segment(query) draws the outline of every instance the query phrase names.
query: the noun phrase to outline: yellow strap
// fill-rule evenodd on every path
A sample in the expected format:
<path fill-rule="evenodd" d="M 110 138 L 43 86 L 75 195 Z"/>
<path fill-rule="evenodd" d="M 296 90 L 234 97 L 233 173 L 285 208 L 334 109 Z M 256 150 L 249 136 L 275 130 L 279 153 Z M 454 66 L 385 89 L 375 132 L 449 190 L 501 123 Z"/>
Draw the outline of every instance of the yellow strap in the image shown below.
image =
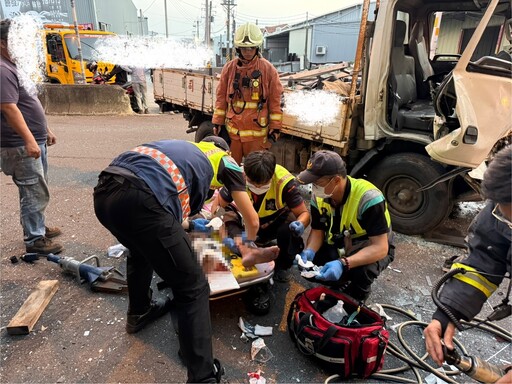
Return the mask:
<path fill-rule="evenodd" d="M 254 137 L 266 137 L 267 135 L 267 130 L 266 128 L 259 130 L 239 130 L 229 125 L 226 125 L 226 128 L 229 133 L 243 137 L 253 136 Z"/>
<path fill-rule="evenodd" d="M 245 102 L 245 108 L 248 109 L 257 109 L 258 105 L 258 103 L 254 102 Z M 233 106 L 239 108 L 244 108 L 244 101 L 237 101 L 233 103 Z"/>
<path fill-rule="evenodd" d="M 461 263 L 453 263 L 451 269 L 462 268 L 468 272 L 464 274 L 460 273 L 455 275 L 454 278 L 472 286 L 480 291 L 485 294 L 488 299 L 497 288 L 497 286 L 489 281 L 485 277 L 478 273 L 476 269 Z"/>
<path fill-rule="evenodd" d="M 226 115 L 226 111 L 222 109 L 215 109 L 214 114 L 217 115 L 224 116 Z"/>
<path fill-rule="evenodd" d="M 282 114 L 281 114 L 273 113 L 275 114 L 270 114 L 270 120 L 277 121 L 281 120 L 282 118 Z"/>

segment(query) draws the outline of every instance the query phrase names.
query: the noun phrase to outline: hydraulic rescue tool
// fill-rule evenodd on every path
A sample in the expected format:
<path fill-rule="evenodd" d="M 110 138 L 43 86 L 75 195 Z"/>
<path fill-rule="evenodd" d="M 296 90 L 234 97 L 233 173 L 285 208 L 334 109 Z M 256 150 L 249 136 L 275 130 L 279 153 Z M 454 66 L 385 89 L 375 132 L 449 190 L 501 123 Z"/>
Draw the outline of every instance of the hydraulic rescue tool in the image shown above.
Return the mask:
<path fill-rule="evenodd" d="M 506 371 L 499 367 L 489 363 L 487 361 L 483 360 L 476 356 L 462 356 L 454 349 L 450 350 L 445 347 L 443 347 L 445 362 L 456 367 L 461 371 L 475 380 L 484 383 L 494 383 L 505 375 Z"/>
<path fill-rule="evenodd" d="M 511 367 L 500 367 L 489 363 L 475 356 L 464 355 L 460 355 L 455 349 L 451 350 L 443 346 L 444 358 L 447 363 L 456 367 L 462 372 L 477 381 L 484 383 L 493 383 L 505 375 L 507 371 Z M 442 303 L 439 298 L 439 290 L 444 283 L 453 276 L 459 273 L 472 273 L 462 268 L 456 268 L 451 270 L 447 273 L 437 282 L 432 290 L 432 298 L 437 307 L 443 311 L 450 319 L 459 331 L 464 331 L 473 327 L 465 328 L 459 320 L 454 315 L 447 306 Z M 493 307 L 493 312 L 483 322 L 500 320 L 510 315 L 512 310 L 509 300 L 512 284 L 509 282 L 506 296 L 499 305 Z"/>
<path fill-rule="evenodd" d="M 24 261 L 31 262 L 37 260 L 41 257 L 45 257 L 49 261 L 59 264 L 63 271 L 76 276 L 80 284 L 87 282 L 93 291 L 110 292 L 118 293 L 119 292 L 127 292 L 127 282 L 123 274 L 114 267 L 104 267 L 100 266 L 100 262 L 98 257 L 94 255 L 83 260 L 79 261 L 71 257 L 63 257 L 52 254 L 47 254 L 27 253 L 21 257 Z M 95 265 L 87 263 L 92 260 Z"/>

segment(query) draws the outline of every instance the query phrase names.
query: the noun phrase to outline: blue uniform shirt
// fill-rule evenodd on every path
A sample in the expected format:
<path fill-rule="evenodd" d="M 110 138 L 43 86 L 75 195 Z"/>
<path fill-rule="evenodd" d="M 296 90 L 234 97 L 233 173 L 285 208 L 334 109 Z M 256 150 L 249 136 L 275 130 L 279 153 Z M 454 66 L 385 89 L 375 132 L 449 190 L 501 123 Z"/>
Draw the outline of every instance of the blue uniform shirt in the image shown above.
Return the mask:
<path fill-rule="evenodd" d="M 207 197 L 211 181 L 214 175 L 212 165 L 205 154 L 196 146 L 190 142 L 178 140 L 162 140 L 143 144 L 143 146 L 156 149 L 166 155 L 176 165 L 184 179 L 190 198 L 191 215 L 198 213 Z M 126 151 L 114 159 L 110 165 L 127 169 L 132 172 L 139 178 L 145 182 L 164 209 L 173 214 L 175 218 L 181 222 L 184 218 L 176 186 L 169 173 L 151 157 L 135 151 Z"/>

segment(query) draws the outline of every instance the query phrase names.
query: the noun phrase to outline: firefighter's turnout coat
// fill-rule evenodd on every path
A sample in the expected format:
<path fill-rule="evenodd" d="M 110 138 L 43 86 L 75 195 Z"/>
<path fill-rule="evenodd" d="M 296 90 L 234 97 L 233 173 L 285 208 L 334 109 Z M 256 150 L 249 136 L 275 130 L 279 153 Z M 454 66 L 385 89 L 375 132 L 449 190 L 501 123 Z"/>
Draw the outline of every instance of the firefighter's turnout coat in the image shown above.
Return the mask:
<path fill-rule="evenodd" d="M 503 279 L 506 272 L 511 273 L 511 253 L 512 231 L 507 225 L 494 218 L 492 212 L 496 204 L 489 200 L 483 210 L 476 216 L 469 229 L 467 239 L 469 250 L 468 256 L 460 262 L 455 262 L 451 268 L 464 268 L 467 272 L 463 274 L 457 274 L 445 284 L 440 294 L 440 301 L 454 311 L 454 315 L 460 319 L 469 320 L 473 319 L 480 311 L 485 302 L 497 288 Z M 438 309 L 433 317 L 443 322 L 443 313 Z"/>
<path fill-rule="evenodd" d="M 212 121 L 214 125 L 225 125 L 232 140 L 239 140 L 243 142 L 249 142 L 263 137 L 266 142 L 269 130 L 280 130 L 282 123 L 282 117 L 281 98 L 283 90 L 277 71 L 271 63 L 260 56 L 257 56 L 246 65 L 238 58 L 227 63 L 222 70 L 220 81 L 217 87 L 215 109 Z"/>

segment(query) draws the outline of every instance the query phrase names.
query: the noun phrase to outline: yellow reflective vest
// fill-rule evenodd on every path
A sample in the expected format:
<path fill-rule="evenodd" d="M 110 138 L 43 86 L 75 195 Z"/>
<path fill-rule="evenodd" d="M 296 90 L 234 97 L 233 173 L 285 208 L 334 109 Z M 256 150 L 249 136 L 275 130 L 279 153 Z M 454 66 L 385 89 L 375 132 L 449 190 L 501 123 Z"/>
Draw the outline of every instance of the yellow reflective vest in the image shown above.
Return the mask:
<path fill-rule="evenodd" d="M 272 215 L 283 208 L 284 208 L 285 204 L 282 199 L 284 187 L 291 180 L 295 177 L 286 169 L 280 165 L 276 165 L 275 171 L 271 180 L 270 188 L 265 195 L 258 211 L 259 218 L 264 218 Z M 247 187 L 247 191 L 252 203 L 254 204 L 251 191 Z"/>
<path fill-rule="evenodd" d="M 347 200 L 342 209 L 342 214 L 339 231 L 333 230 L 334 220 L 334 212 L 336 208 L 332 207 L 330 203 L 323 198 L 315 197 L 316 207 L 322 215 L 328 215 L 330 220 L 329 228 L 326 239 L 328 244 L 334 244 L 333 238 L 333 234 L 342 233 L 349 228 L 352 238 L 356 239 L 367 235 L 366 231 L 362 228 L 358 220 L 360 218 L 359 213 L 365 210 L 365 206 L 370 206 L 376 203 L 375 199 L 378 199 L 378 202 L 385 200 L 381 192 L 376 196 L 367 200 L 363 200 L 365 193 L 371 190 L 379 190 L 373 184 L 366 180 L 362 179 L 357 179 L 347 176 L 351 184 L 351 189 Z M 389 212 L 385 203 L 385 215 L 388 226 L 391 227 L 391 222 Z"/>
<path fill-rule="evenodd" d="M 217 147 L 214 143 L 208 142 L 201 142 L 197 143 L 191 142 L 195 145 L 206 155 L 212 166 L 214 172 L 214 176 L 210 184 L 210 189 L 218 189 L 224 185 L 217 179 L 220 163 L 223 157 L 228 156 L 228 153 L 221 149 Z"/>

